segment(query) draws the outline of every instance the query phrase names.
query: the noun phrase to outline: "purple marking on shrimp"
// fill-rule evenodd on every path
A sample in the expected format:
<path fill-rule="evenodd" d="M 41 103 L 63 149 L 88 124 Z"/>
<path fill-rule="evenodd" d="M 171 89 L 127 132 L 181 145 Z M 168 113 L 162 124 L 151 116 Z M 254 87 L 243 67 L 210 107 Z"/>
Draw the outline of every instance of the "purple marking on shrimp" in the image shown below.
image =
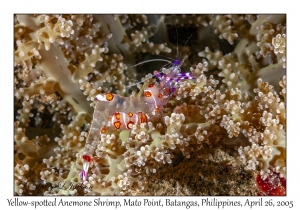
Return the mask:
<path fill-rule="evenodd" d="M 179 73 L 176 75 L 181 76 L 194 76 L 190 73 L 182 72 L 184 73 Z"/>
<path fill-rule="evenodd" d="M 82 181 L 86 181 L 86 179 L 87 175 L 86 177 L 87 174 L 84 170 L 83 168 L 81 174 Z"/>
<path fill-rule="evenodd" d="M 162 78 L 162 75 L 159 73 L 155 73 L 155 77 L 156 76 L 160 78 Z"/>
<path fill-rule="evenodd" d="M 173 64 L 177 66 L 178 65 L 180 64 L 180 61 L 178 60 L 174 60 Z"/>

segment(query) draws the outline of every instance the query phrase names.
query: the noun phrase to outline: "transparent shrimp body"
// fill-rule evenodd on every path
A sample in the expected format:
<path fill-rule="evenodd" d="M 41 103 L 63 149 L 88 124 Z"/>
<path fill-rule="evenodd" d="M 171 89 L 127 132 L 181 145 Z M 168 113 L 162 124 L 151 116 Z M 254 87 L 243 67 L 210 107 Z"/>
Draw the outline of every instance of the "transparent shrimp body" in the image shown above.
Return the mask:
<path fill-rule="evenodd" d="M 138 124 L 143 123 L 148 121 L 150 112 L 149 109 L 150 107 L 144 101 L 142 97 L 140 98 L 124 97 L 109 93 L 97 95 L 95 99 L 97 101 L 94 112 L 92 124 L 87 138 L 85 147 L 83 155 L 83 167 L 81 175 L 82 181 L 86 180 L 90 164 L 93 159 L 93 156 L 99 140 L 102 134 L 106 133 L 106 129 L 111 128 L 120 130 L 127 129 L 131 129 L 133 124 Z"/>
<path fill-rule="evenodd" d="M 124 97 L 110 93 L 100 94 L 96 96 L 95 100 L 97 101 L 93 115 L 93 119 L 89 134 L 87 138 L 83 156 L 83 167 L 81 175 L 83 183 L 86 180 L 90 164 L 93 159 L 94 153 L 101 135 L 105 133 L 108 128 L 120 130 L 126 129 L 130 130 L 134 124 L 147 123 L 151 117 L 158 112 L 162 113 L 162 109 L 170 99 L 176 88 L 177 83 L 182 79 L 193 79 L 192 75 L 188 73 L 180 73 L 181 71 L 180 67 L 182 63 L 178 63 L 174 61 L 173 65 L 167 69 L 164 69 L 160 72 L 154 72 L 160 83 L 152 83 L 145 88 L 141 97 Z"/>

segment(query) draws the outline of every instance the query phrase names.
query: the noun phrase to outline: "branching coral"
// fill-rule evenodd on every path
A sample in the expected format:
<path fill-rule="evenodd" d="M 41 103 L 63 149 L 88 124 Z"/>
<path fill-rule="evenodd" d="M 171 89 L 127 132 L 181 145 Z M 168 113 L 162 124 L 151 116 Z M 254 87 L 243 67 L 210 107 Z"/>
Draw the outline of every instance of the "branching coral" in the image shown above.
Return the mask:
<path fill-rule="evenodd" d="M 14 46 L 14 88 L 15 92 L 14 155 L 15 195 L 143 195 L 144 191 L 149 191 L 151 175 L 157 174 L 168 166 L 176 170 L 178 163 L 189 158 L 199 159 L 202 165 L 214 160 L 209 157 L 217 151 L 225 155 L 228 161 L 215 161 L 212 165 L 219 165 L 229 171 L 228 177 L 235 173 L 241 178 L 241 170 L 254 171 L 253 175 L 249 175 L 253 184 L 257 173 L 264 181 L 275 174 L 282 179 L 286 178 L 286 32 L 285 15 L 65 15 L 15 15 Z M 170 64 L 158 60 L 181 59 L 185 58 L 180 70 L 192 73 L 192 78 L 179 80 L 169 101 L 145 122 L 133 124 L 130 130 L 119 130 L 107 128 L 106 132 L 99 134 L 100 130 L 92 130 L 92 118 L 95 107 L 103 116 L 109 115 L 113 107 L 97 107 L 95 98 L 98 94 L 111 93 L 121 95 L 120 100 L 126 100 L 125 106 L 142 107 L 140 97 L 149 84 L 158 81 L 151 73 L 155 70 L 162 72 L 171 71 Z M 90 164 L 90 171 L 86 181 L 82 183 L 81 178 L 84 149 L 89 134 L 94 140 L 92 147 L 95 151 Z M 224 190 L 216 191 L 204 186 L 200 188 L 209 195 L 224 195 Z M 247 191 L 252 195 L 255 190 L 255 185 L 252 189 L 243 189 L 243 196 Z M 211 171 L 208 180 L 216 180 L 215 175 Z M 101 117 L 98 123 L 103 126 L 105 117 Z M 136 66 L 140 61 L 156 59 Z M 232 195 L 242 191 L 232 190 L 228 194 Z M 186 190 L 187 194 L 198 191 Z M 143 84 L 132 85 L 136 81 Z M 140 110 L 130 110 L 135 113 Z"/>

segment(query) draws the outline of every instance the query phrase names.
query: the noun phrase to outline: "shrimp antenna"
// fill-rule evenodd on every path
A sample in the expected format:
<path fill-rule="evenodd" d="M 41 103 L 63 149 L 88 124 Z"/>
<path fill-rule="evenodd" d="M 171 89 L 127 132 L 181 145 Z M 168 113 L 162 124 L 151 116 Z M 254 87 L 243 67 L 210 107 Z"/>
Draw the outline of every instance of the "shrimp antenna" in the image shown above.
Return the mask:
<path fill-rule="evenodd" d="M 143 61 L 139 63 L 129 67 L 130 68 L 138 66 L 145 63 L 156 61 L 164 61 L 170 63 L 171 63 L 171 61 L 164 59 L 153 59 L 151 60 Z"/>
<path fill-rule="evenodd" d="M 177 43 L 176 47 L 177 53 L 176 55 L 178 56 L 178 35 L 176 22 L 175 22 L 176 36 L 176 41 Z M 176 57 L 179 59 L 180 59 L 180 57 Z"/>
<path fill-rule="evenodd" d="M 168 63 L 168 64 L 172 63 L 171 61 L 163 59 L 151 59 L 153 60 L 149 60 L 141 62 L 135 65 L 128 67 L 130 68 L 146 63 L 154 61 L 163 61 Z M 141 81 L 130 85 L 126 86 L 128 88 L 144 82 L 148 79 L 150 78 L 148 78 L 146 79 Z M 166 63 L 164 66 L 167 65 Z M 153 77 L 156 75 L 151 76 Z"/>
<path fill-rule="evenodd" d="M 161 54 L 160 54 L 156 56 L 161 56 L 171 60 L 176 60 L 172 58 Z"/>
<path fill-rule="evenodd" d="M 147 79 L 143 80 L 139 82 L 129 85 L 125 86 L 128 88 L 135 86 L 138 84 L 145 82 Z M 155 75 L 154 74 L 154 76 L 155 76 Z M 152 77 L 153 77 L 153 76 L 152 75 Z"/>
<path fill-rule="evenodd" d="M 191 34 L 185 43 L 183 47 L 185 47 L 187 43 L 193 34 Z M 181 54 L 180 52 L 179 59 L 180 59 Z"/>

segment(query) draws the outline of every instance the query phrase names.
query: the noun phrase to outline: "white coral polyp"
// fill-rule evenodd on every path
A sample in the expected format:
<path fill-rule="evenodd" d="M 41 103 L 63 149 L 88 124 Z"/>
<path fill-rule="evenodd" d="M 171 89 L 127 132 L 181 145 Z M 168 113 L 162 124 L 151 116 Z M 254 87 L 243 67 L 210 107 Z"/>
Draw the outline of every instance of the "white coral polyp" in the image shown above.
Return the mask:
<path fill-rule="evenodd" d="M 285 52 L 286 46 L 286 35 L 284 34 L 280 35 L 282 34 L 277 34 L 275 38 L 272 39 L 272 44 L 274 47 L 274 52 L 275 54 L 280 53 L 281 53 L 281 54 Z"/>

